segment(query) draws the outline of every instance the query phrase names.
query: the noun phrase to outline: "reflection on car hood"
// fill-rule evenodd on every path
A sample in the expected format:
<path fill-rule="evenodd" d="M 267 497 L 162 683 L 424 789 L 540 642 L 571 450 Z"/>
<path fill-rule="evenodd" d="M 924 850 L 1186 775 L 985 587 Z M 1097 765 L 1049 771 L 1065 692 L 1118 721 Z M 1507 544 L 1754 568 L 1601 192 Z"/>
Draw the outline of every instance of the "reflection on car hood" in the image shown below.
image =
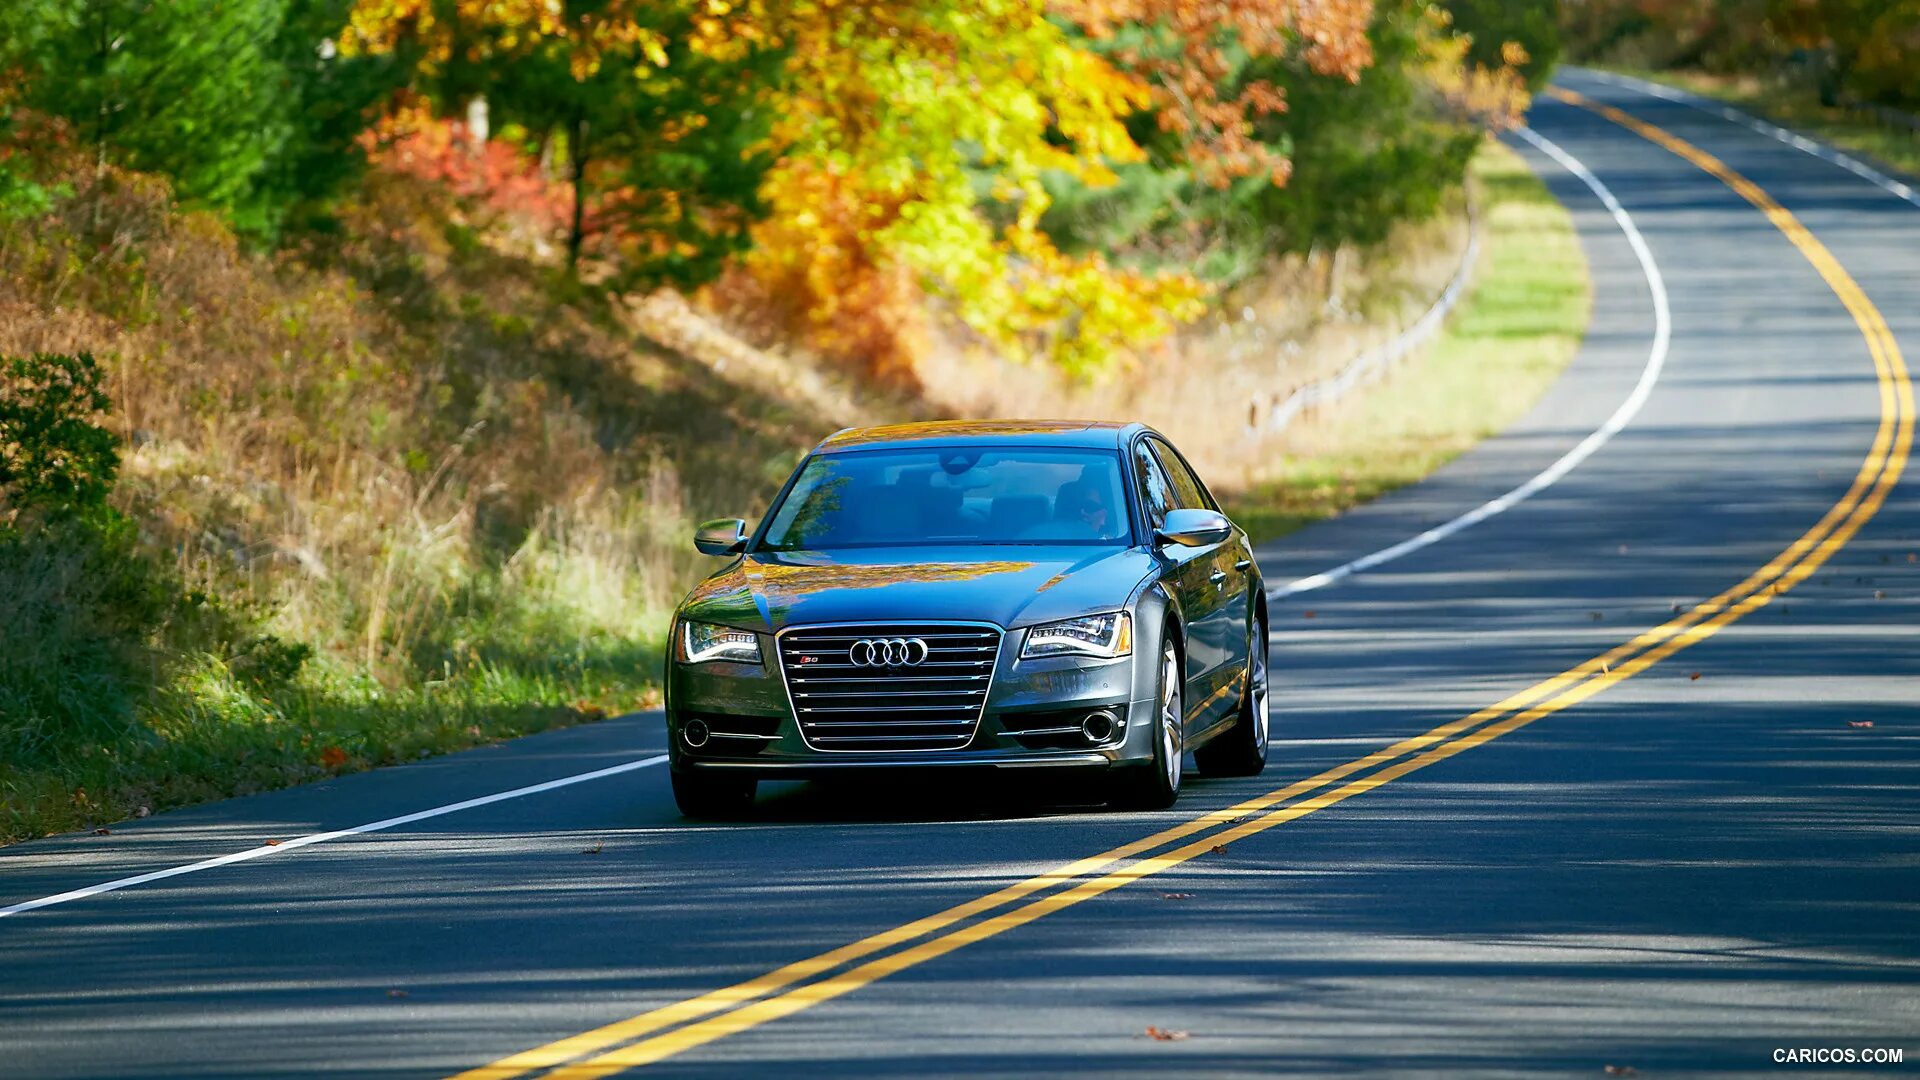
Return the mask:
<path fill-rule="evenodd" d="M 1144 549 L 1033 544 L 953 547 L 900 547 L 759 553 L 747 556 L 696 587 L 681 609 L 687 618 L 776 631 L 792 625 L 877 621 L 958 620 L 991 622 L 1009 628 L 1124 607 L 1139 583 L 1156 569 L 1156 559 Z"/>

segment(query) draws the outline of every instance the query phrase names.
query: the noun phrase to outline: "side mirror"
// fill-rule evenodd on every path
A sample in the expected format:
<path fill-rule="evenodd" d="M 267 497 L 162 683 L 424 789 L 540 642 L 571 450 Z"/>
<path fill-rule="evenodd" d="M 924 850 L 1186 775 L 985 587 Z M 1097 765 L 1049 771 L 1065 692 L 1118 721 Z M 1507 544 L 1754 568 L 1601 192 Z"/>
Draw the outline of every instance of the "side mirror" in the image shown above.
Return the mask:
<path fill-rule="evenodd" d="M 694 545 L 701 553 L 715 556 L 736 554 L 745 549 L 747 538 L 746 522 L 741 519 L 714 519 L 697 526 L 694 537 Z"/>
<path fill-rule="evenodd" d="M 1189 547 L 1204 547 L 1225 541 L 1232 534 L 1232 524 L 1226 516 L 1214 510 L 1188 508 L 1169 511 L 1163 524 L 1155 533 L 1156 542 L 1171 543 Z"/>

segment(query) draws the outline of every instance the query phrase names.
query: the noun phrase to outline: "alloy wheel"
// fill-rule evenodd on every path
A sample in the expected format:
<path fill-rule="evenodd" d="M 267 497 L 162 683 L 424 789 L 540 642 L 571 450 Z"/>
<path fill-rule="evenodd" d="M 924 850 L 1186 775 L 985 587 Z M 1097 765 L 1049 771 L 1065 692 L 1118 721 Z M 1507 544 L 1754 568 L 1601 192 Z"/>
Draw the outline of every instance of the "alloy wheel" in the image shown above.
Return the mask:
<path fill-rule="evenodd" d="M 1268 676 L 1268 648 L 1264 628 L 1255 623 L 1257 639 L 1250 653 L 1249 673 L 1253 728 L 1253 741 L 1256 748 L 1264 752 L 1267 745 L 1269 733 Z"/>
<path fill-rule="evenodd" d="M 1180 785 L 1183 766 L 1182 762 L 1181 737 L 1182 719 L 1180 675 L 1177 654 L 1170 643 L 1163 651 L 1162 678 L 1162 703 L 1160 719 L 1160 732 L 1163 765 L 1169 789 L 1177 791 Z"/>

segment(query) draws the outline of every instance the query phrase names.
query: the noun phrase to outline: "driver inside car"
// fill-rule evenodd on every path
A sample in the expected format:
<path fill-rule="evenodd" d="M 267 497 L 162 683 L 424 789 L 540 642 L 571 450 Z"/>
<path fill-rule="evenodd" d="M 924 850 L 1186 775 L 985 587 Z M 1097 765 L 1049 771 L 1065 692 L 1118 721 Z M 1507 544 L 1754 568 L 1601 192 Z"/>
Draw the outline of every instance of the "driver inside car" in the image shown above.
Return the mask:
<path fill-rule="evenodd" d="M 1104 537 L 1108 534 L 1110 512 L 1099 486 L 1085 479 L 1076 479 L 1062 485 L 1055 501 L 1055 521 L 1078 531 L 1084 529 L 1090 538 Z"/>

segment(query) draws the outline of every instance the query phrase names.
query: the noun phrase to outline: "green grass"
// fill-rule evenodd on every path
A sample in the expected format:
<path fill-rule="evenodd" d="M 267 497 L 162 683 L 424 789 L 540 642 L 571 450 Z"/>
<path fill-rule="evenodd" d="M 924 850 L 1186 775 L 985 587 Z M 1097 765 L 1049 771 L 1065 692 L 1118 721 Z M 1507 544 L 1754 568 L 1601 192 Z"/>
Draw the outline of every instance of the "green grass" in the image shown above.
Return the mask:
<path fill-rule="evenodd" d="M 142 715 L 142 723 L 118 739 L 58 741 L 25 760 L 0 763 L 0 843 L 93 828 L 179 806 L 258 792 L 412 760 L 603 717 L 610 711 L 657 703 L 658 645 L 650 642 L 623 648 L 618 656 L 560 659 L 540 666 L 476 664 L 465 672 L 396 689 L 365 680 L 305 676 L 295 685 L 270 688 L 205 659 L 164 686 Z"/>
<path fill-rule="evenodd" d="M 1485 230 L 1482 255 L 1469 296 L 1433 344 L 1408 360 L 1380 383 L 1297 423 L 1292 441 L 1297 450 L 1280 461 L 1271 475 L 1227 499 L 1230 511 L 1257 541 L 1269 540 L 1339 513 L 1424 477 L 1471 446 L 1514 421 L 1534 403 L 1571 360 L 1585 332 L 1591 309 L 1589 274 L 1569 215 L 1511 149 L 1490 142 L 1474 161 L 1472 179 L 1481 196 Z"/>
<path fill-rule="evenodd" d="M 1690 71 L 1654 71 L 1612 66 L 1607 69 L 1716 99 L 1782 125 L 1824 140 L 1847 151 L 1863 155 L 1907 174 L 1920 175 L 1920 133 L 1878 122 L 1870 114 L 1822 105 L 1813 89 L 1750 76 L 1729 76 Z"/>

